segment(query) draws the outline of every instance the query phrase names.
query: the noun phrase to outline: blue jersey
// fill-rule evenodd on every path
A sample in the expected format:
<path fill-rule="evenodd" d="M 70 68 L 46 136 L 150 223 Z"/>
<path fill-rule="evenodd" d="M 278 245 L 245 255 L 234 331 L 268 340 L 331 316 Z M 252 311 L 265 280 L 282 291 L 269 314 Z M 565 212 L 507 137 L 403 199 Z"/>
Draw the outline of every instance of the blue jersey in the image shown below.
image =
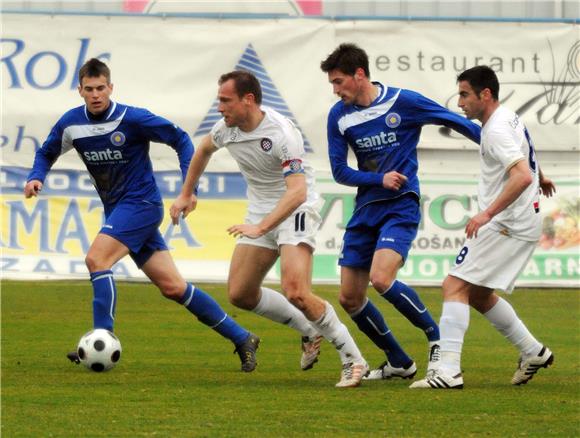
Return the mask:
<path fill-rule="evenodd" d="M 183 130 L 164 118 L 155 115 L 147 110 L 111 102 L 109 109 L 103 114 L 96 117 L 89 113 L 84 105 L 68 111 L 63 115 L 52 129 L 46 141 L 36 153 L 33 167 L 27 179 L 44 181 L 48 172 L 59 156 L 74 148 L 84 163 L 106 211 L 120 202 L 144 202 L 161 204 L 161 196 L 155 181 L 149 153 L 150 141 L 168 144 L 177 152 L 181 171 L 184 179 L 193 153 L 193 145 L 189 137 Z"/>
<path fill-rule="evenodd" d="M 330 163 L 334 179 L 341 184 L 358 187 L 355 210 L 371 202 L 392 199 L 411 192 L 420 197 L 418 174 L 417 148 L 422 126 L 428 124 L 443 125 L 451 128 L 479 144 L 480 136 L 480 127 L 462 116 L 452 112 L 418 93 L 409 90 L 397 88 L 388 88 L 377 82 L 372 83 L 380 88 L 379 95 L 368 108 L 352 105 L 346 105 L 340 100 L 329 111 L 327 130 Z M 395 170 L 409 179 L 397 192 L 383 188 L 383 174 Z M 347 158 L 349 145 L 353 151 L 357 159 L 358 170 L 348 167 Z"/>

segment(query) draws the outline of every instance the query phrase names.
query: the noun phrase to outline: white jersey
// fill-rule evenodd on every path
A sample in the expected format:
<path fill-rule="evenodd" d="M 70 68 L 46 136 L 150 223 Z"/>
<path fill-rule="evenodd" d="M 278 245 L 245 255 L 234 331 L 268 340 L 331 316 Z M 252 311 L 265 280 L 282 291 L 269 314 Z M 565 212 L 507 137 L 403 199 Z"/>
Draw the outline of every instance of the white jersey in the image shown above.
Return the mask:
<path fill-rule="evenodd" d="M 525 160 L 529 167 L 533 177 L 533 182 L 515 201 L 491 220 L 490 227 L 503 234 L 523 240 L 534 241 L 538 240 L 541 234 L 541 218 L 539 212 L 539 175 L 533 145 L 530 137 L 523 123 L 515 113 L 500 105 L 494 112 L 482 128 L 480 157 L 481 167 L 481 176 L 478 189 L 478 200 L 480 211 L 485 210 L 499 195 L 503 189 L 509 177 L 509 169 L 520 160 Z"/>
<path fill-rule="evenodd" d="M 269 107 L 260 107 L 265 115 L 257 128 L 250 132 L 245 132 L 236 127 L 227 127 L 223 119 L 216 123 L 210 133 L 214 145 L 218 148 L 226 147 L 236 162 L 248 185 L 247 194 L 249 200 L 248 213 L 268 213 L 272 211 L 286 191 L 285 176 L 297 173 L 305 173 L 307 188 L 307 199 L 303 205 L 317 206 L 318 195 L 314 190 L 314 179 L 312 166 L 305 160 L 305 153 L 302 135 L 291 121 Z"/>

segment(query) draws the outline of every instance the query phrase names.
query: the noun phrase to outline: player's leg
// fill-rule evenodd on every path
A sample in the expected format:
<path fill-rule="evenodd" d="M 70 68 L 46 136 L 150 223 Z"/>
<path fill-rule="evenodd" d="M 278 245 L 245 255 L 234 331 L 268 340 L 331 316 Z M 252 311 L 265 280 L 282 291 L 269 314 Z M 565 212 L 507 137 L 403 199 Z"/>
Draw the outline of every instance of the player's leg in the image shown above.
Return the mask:
<path fill-rule="evenodd" d="M 366 293 L 369 281 L 369 274 L 366 269 L 341 266 L 341 286 L 339 299 L 342 306 L 363 333 L 379 348 L 385 352 L 387 360 L 375 369 L 371 370 L 368 375 L 367 379 L 385 379 L 394 377 L 411 378 L 416 374 L 416 367 L 413 361 L 400 346 L 377 307 L 367 298 Z"/>
<path fill-rule="evenodd" d="M 181 304 L 201 322 L 214 330 L 222 336 L 228 339 L 238 348 L 249 340 L 251 333 L 242 327 L 226 313 L 212 297 L 201 289 L 185 281 L 177 269 L 168 250 L 155 250 L 141 267 L 143 271 L 160 290 L 165 297 Z M 254 369 L 256 363 L 255 359 L 249 362 L 242 362 L 242 370 L 248 372 Z"/>
<path fill-rule="evenodd" d="M 339 319 L 332 305 L 312 293 L 311 283 L 312 273 L 312 247 L 304 243 L 294 244 L 282 244 L 280 249 L 282 289 L 291 303 L 305 314 L 315 328 L 323 337 L 334 345 L 338 352 L 343 365 L 343 371 L 341 381 L 336 386 L 343 387 L 358 386 L 368 370 L 368 366 L 347 328 Z"/>
<path fill-rule="evenodd" d="M 250 310 L 259 315 L 288 326 L 298 331 L 304 336 L 315 335 L 315 331 L 301 312 L 297 309 L 280 293 L 262 285 L 263 280 L 278 258 L 278 251 L 263 247 L 245 244 L 237 244 L 231 261 L 228 282 L 228 292 L 231 303 L 240 308 Z"/>
<path fill-rule="evenodd" d="M 529 261 L 536 246 L 536 242 L 524 241 L 506 236 L 491 229 L 483 229 L 473 244 L 468 244 L 463 263 L 459 263 L 453 269 L 460 275 L 467 279 L 471 279 L 475 283 L 484 285 L 491 289 L 499 289 L 508 293 L 512 292 L 516 280 Z M 507 301 L 490 292 L 489 296 L 471 293 L 470 298 L 470 304 L 486 317 L 495 328 L 502 334 L 520 351 L 520 355 L 517 368 L 511 383 L 517 385 L 524 384 L 531 379 L 540 368 L 545 368 L 552 364 L 554 357 L 550 349 L 540 343 L 530 332 Z M 471 263 L 477 259 L 477 264 Z"/>
<path fill-rule="evenodd" d="M 403 265 L 407 257 L 413 241 L 416 237 L 420 218 L 419 202 L 414 195 L 408 195 L 399 199 L 386 202 L 375 207 L 382 209 L 374 214 L 379 216 L 381 221 L 379 227 L 378 236 L 375 241 L 376 246 L 370 271 L 370 281 L 377 292 L 388 301 L 414 325 L 424 332 L 429 342 L 428 359 L 428 371 L 432 372 L 437 368 L 439 359 L 439 329 L 428 310 L 415 290 L 404 283 L 396 279 L 397 272 Z"/>
<path fill-rule="evenodd" d="M 111 267 L 130 252 L 129 248 L 123 243 L 108 234 L 99 233 L 94 240 L 87 253 L 85 260 L 86 265 L 89 271 L 93 290 L 93 324 L 94 328 L 102 328 L 113 331 L 116 310 L 117 294 L 115 281 Z"/>
<path fill-rule="evenodd" d="M 99 233 L 91 245 L 85 259 L 85 262 L 89 271 L 93 292 L 93 328 L 102 328 L 113 331 L 116 310 L 117 294 L 115 282 L 111 268 L 116 262 L 129 253 L 129 249 L 122 243 L 118 240 L 106 234 Z M 72 351 L 67 354 L 67 358 L 74 363 L 81 363 L 77 351 Z"/>
<path fill-rule="evenodd" d="M 409 387 L 414 388 L 439 389 L 463 389 L 463 379 L 461 373 L 461 355 L 465 334 L 469 325 L 470 310 L 469 305 L 469 297 L 471 293 L 485 293 L 487 289 L 472 284 L 462 279 L 450 275 L 445 278 L 443 285 L 443 306 L 439 328 L 441 336 L 440 343 L 441 359 L 438 368 L 433 373 L 428 373 L 426 378 L 415 382 Z"/>
<path fill-rule="evenodd" d="M 540 368 L 546 368 L 552 364 L 554 360 L 554 356 L 550 349 L 538 341 L 519 318 L 512 306 L 504 299 L 496 296 L 495 304 L 490 303 L 482 303 L 477 299 L 470 301 L 471 305 L 484 315 L 488 321 L 518 349 L 520 354 L 516 371 L 511 381 L 512 384 L 517 385 L 526 384 Z"/>

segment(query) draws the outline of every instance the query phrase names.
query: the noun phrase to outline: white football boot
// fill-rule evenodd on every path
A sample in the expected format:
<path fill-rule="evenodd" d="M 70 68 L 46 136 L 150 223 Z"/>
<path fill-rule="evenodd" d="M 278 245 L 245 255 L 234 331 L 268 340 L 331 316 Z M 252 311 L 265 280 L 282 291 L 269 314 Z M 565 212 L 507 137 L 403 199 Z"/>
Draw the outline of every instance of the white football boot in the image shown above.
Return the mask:
<path fill-rule="evenodd" d="M 411 384 L 409 388 L 416 389 L 463 389 L 463 379 L 461 373 L 460 373 L 455 376 L 451 376 L 446 374 L 440 369 L 434 370 L 431 376 L 428 376 L 424 379 L 419 380 Z"/>
<path fill-rule="evenodd" d="M 369 371 L 367 375 L 362 379 L 367 380 L 379 380 L 395 378 L 411 379 L 415 376 L 417 372 L 417 368 L 415 362 L 412 362 L 407 368 L 399 367 L 401 368 L 394 367 L 387 361 L 385 361 L 375 369 Z"/>
<path fill-rule="evenodd" d="M 301 369 L 305 371 L 311 369 L 318 360 L 318 357 L 320 353 L 321 343 L 324 338 L 320 334 L 313 337 L 303 336 L 301 342 L 302 351 L 301 362 Z"/>
<path fill-rule="evenodd" d="M 554 356 L 550 349 L 545 346 L 544 345 L 538 355 L 525 358 L 520 357 L 517 369 L 510 382 L 514 385 L 526 384 L 537 372 L 541 368 L 546 368 L 553 364 Z"/>
<path fill-rule="evenodd" d="M 344 364 L 341 374 L 341 380 L 334 386 L 341 388 L 357 387 L 360 385 L 363 378 L 368 372 L 369 370 L 368 364 L 365 361 L 361 363 L 350 363 Z"/>

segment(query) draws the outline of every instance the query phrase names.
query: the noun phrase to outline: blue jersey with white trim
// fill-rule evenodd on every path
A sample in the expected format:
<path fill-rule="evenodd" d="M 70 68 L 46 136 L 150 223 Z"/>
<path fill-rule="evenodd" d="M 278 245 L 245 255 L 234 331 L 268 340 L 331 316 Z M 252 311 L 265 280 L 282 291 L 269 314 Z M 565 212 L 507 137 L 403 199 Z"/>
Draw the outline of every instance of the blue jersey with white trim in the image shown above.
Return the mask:
<path fill-rule="evenodd" d="M 63 115 L 52 129 L 46 141 L 36 153 L 33 167 L 26 180 L 39 180 L 43 182 L 48 172 L 59 156 L 74 148 L 84 163 L 91 177 L 93 183 L 105 207 L 113 206 L 121 201 L 161 203 L 161 196 L 155 181 L 149 153 L 150 141 L 168 144 L 178 153 L 179 165 L 184 179 L 194 150 L 190 137 L 181 129 L 166 119 L 153 114 L 147 110 L 111 102 L 109 109 L 102 115 L 96 117 L 88 113 L 84 105 L 70 110 Z"/>
<path fill-rule="evenodd" d="M 372 83 L 380 88 L 379 95 L 368 108 L 355 105 L 346 105 L 340 100 L 329 111 L 327 129 L 329 159 L 334 179 L 341 184 L 358 187 L 355 210 L 371 202 L 396 198 L 410 191 L 420 197 L 418 173 L 417 147 L 422 126 L 427 124 L 444 125 L 462 134 L 479 144 L 480 139 L 480 127 L 474 123 L 414 91 L 392 87 L 388 88 L 377 82 Z M 408 181 L 397 191 L 389 190 L 383 187 L 383 174 L 394 170 L 408 177 Z M 356 157 L 358 171 L 348 166 L 348 146 L 352 149 Z"/>

